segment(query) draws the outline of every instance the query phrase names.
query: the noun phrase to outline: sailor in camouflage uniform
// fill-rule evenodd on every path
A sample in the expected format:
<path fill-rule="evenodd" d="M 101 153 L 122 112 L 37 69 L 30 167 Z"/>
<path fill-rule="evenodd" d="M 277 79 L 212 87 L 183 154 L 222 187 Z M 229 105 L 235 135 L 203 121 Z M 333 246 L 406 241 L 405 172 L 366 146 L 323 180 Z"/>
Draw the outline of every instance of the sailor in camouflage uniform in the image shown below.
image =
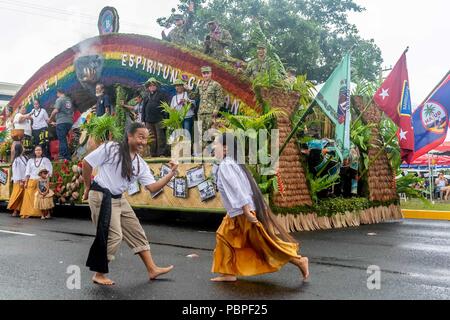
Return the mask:
<path fill-rule="evenodd" d="M 232 39 L 231 35 L 229 31 L 220 27 L 216 21 L 209 21 L 208 25 L 210 32 L 205 38 L 204 47 L 205 53 L 219 60 L 226 60 L 227 53 L 226 52 L 226 48 L 232 45 Z"/>
<path fill-rule="evenodd" d="M 193 2 L 191 2 L 188 11 L 188 16 L 186 20 L 183 15 L 179 14 L 174 15 L 175 24 L 175 28 L 166 36 L 163 30 L 162 34 L 162 39 L 182 46 L 187 46 L 187 35 L 192 26 L 193 22 Z"/>
<path fill-rule="evenodd" d="M 212 128 L 217 117 L 220 109 L 224 103 L 224 94 L 222 86 L 217 82 L 211 79 L 212 74 L 212 70 L 210 66 L 201 67 L 201 71 L 203 76 L 203 81 L 198 87 L 198 95 L 200 99 L 199 109 L 198 114 L 198 121 L 202 121 L 202 135 L 204 135 L 208 130 Z"/>
<path fill-rule="evenodd" d="M 248 77 L 253 80 L 259 75 L 263 74 L 270 71 L 272 63 L 272 61 L 267 55 L 267 48 L 265 44 L 259 43 L 257 46 L 257 57 L 249 62 L 246 69 L 244 73 Z"/>

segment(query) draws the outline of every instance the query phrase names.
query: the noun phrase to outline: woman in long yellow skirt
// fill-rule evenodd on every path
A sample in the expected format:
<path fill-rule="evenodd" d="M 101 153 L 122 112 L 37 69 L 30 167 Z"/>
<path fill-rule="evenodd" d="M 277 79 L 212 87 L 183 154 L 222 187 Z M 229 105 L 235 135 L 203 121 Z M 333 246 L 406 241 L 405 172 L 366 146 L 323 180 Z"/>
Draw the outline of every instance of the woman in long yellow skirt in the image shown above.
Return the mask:
<path fill-rule="evenodd" d="M 40 209 L 34 207 L 35 201 L 35 195 L 38 190 L 39 172 L 42 168 L 47 168 L 50 177 L 52 174 L 52 164 L 48 158 L 42 157 L 43 153 L 43 150 L 41 146 L 36 146 L 34 151 L 35 155 L 35 158 L 29 159 L 27 164 L 25 186 L 25 192 L 23 201 L 20 213 L 21 218 L 38 217 L 42 217 L 42 213 Z"/>
<path fill-rule="evenodd" d="M 276 272 L 289 262 L 298 267 L 305 280 L 309 278 L 309 263 L 308 258 L 298 255 L 299 245 L 277 222 L 254 179 L 246 167 L 237 163 L 238 141 L 234 135 L 226 133 L 217 138 L 215 142 L 215 157 L 221 161 L 217 174 L 217 185 L 227 214 L 224 219 L 216 234 L 217 243 L 214 252 L 212 271 L 221 275 L 210 280 L 217 282 L 233 282 L 237 280 L 237 276 L 252 276 Z"/>
<path fill-rule="evenodd" d="M 12 193 L 10 197 L 7 209 L 13 211 L 12 216 L 17 217 L 20 212 L 23 200 L 25 190 L 24 185 L 26 173 L 26 168 L 28 159 L 22 154 L 24 150 L 22 144 L 16 144 L 14 148 L 14 152 L 15 156 L 12 162 L 12 174 L 13 188 Z"/>

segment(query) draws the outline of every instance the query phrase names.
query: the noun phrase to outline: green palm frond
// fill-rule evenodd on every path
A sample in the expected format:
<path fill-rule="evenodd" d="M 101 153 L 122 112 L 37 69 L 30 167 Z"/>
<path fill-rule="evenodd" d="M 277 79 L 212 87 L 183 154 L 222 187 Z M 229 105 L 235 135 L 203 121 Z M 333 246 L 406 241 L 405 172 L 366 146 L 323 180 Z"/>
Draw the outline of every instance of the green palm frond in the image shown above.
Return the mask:
<path fill-rule="evenodd" d="M 313 201 L 317 202 L 318 200 L 318 193 L 322 191 L 330 188 L 335 185 L 339 183 L 340 177 L 339 173 L 336 174 L 331 176 L 330 175 L 326 175 L 321 177 L 316 177 L 311 173 L 307 172 L 307 178 L 309 182 L 311 195 Z"/>
<path fill-rule="evenodd" d="M 82 125 L 82 130 L 86 130 L 89 136 L 93 138 L 94 140 L 102 142 L 109 141 L 111 137 L 113 141 L 120 141 L 123 137 L 123 128 L 117 126 L 117 119 L 114 117 L 109 115 L 105 115 L 100 117 L 94 116 L 91 118 L 89 122 Z"/>
<path fill-rule="evenodd" d="M 169 105 L 169 104 L 165 102 L 161 104 L 161 108 L 167 115 L 166 119 L 163 119 L 162 123 L 164 128 L 167 128 L 169 132 L 169 135 L 174 131 L 178 129 L 182 129 L 183 122 L 185 118 L 191 107 L 191 104 L 189 103 L 183 106 L 179 111 Z"/>

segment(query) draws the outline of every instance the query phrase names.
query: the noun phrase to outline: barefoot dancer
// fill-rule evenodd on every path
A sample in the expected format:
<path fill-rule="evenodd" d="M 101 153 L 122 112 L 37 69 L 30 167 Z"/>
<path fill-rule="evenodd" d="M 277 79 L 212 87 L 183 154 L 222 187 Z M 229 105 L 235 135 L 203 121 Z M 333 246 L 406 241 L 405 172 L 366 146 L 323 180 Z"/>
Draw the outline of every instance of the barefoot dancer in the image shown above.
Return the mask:
<path fill-rule="evenodd" d="M 221 274 L 220 276 L 211 280 L 215 282 L 232 282 L 237 280 L 237 276 L 252 276 L 275 272 L 289 262 L 298 267 L 304 279 L 309 278 L 308 258 L 297 255 L 299 245 L 278 223 L 265 202 L 262 194 L 251 174 L 245 166 L 237 164 L 237 138 L 226 132 L 215 140 L 215 157 L 221 161 L 218 172 L 217 182 L 223 203 L 228 213 L 217 231 L 216 239 L 217 243 L 214 253 L 212 272 Z"/>
<path fill-rule="evenodd" d="M 12 174 L 13 188 L 12 192 L 7 209 L 9 210 L 13 210 L 12 216 L 16 217 L 19 215 L 23 200 L 25 191 L 24 186 L 25 179 L 26 175 L 26 170 L 28 159 L 23 155 L 24 151 L 22 144 L 16 144 L 14 148 L 15 150 L 15 157 L 12 163 Z"/>
<path fill-rule="evenodd" d="M 91 271 L 96 272 L 93 278 L 94 283 L 102 285 L 114 285 L 114 282 L 104 275 L 109 272 L 108 263 L 113 260 L 123 238 L 135 254 L 139 254 L 147 269 L 150 280 L 154 280 L 159 276 L 170 272 L 174 266 L 160 268 L 154 263 L 150 252 L 150 247 L 144 231 L 128 202 L 122 195 L 127 190 L 129 185 L 137 181 L 151 192 L 156 192 L 163 188 L 177 173 L 177 164 L 171 163 L 171 173 L 163 178 L 156 182 L 147 164 L 139 155 L 147 144 L 149 133 L 142 123 L 133 123 L 129 128 L 123 142 L 119 143 L 109 142 L 102 145 L 83 160 L 83 177 L 86 189 L 84 195 L 84 200 L 88 199 L 93 221 L 97 226 L 97 235 L 89 253 L 87 264 Z M 97 174 L 91 185 L 91 177 L 93 168 L 97 168 Z"/>

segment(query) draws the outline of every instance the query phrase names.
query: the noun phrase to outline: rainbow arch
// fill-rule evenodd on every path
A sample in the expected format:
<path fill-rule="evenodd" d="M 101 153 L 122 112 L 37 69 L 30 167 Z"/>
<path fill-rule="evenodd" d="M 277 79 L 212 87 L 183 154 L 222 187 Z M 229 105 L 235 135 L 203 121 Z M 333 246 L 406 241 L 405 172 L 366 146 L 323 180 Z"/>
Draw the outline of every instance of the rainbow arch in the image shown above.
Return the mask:
<path fill-rule="evenodd" d="M 200 68 L 205 65 L 210 65 L 213 69 L 213 79 L 221 83 L 227 95 L 227 106 L 235 111 L 244 104 L 260 112 L 260 108 L 257 104 L 250 82 L 246 79 L 236 74 L 234 70 L 199 52 L 193 51 L 147 36 L 131 34 L 108 34 L 87 39 L 61 53 L 38 70 L 24 85 L 9 103 L 14 110 L 23 105 L 31 107 L 32 100 L 38 98 L 44 108 L 51 108 L 56 100 L 56 88 L 61 87 L 72 96 L 76 105 L 82 109 L 90 107 L 95 103 L 95 97 L 90 90 L 97 80 L 109 86 L 117 83 L 130 88 L 137 89 L 150 77 L 155 77 L 163 84 L 163 90 L 172 90 L 172 83 L 178 78 L 184 79 L 193 87 L 201 80 Z M 90 63 L 94 63 L 95 79 L 90 78 Z M 84 81 L 83 75 L 87 75 L 88 81 Z"/>

